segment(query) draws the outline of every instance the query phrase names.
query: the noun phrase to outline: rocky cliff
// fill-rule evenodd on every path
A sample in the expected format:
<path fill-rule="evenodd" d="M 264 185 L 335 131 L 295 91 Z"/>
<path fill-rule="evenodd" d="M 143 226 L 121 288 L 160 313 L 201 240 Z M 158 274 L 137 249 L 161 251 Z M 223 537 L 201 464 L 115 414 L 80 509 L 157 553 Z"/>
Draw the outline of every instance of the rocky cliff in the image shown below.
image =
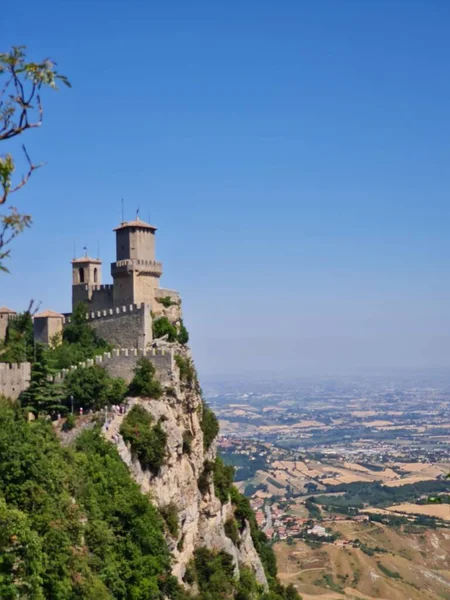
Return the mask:
<path fill-rule="evenodd" d="M 231 540 L 226 534 L 225 525 L 233 516 L 234 509 L 230 500 L 222 504 L 215 492 L 212 474 L 208 475 L 205 485 L 200 492 L 198 482 L 207 464 L 211 465 L 216 460 L 216 442 L 212 442 L 209 448 L 205 448 L 204 437 L 201 425 L 204 407 L 189 350 L 184 345 L 170 344 L 179 358 L 179 363 L 172 372 L 170 386 L 165 388 L 164 393 L 158 400 L 142 398 L 134 399 L 130 403 L 142 405 L 153 417 L 155 422 L 159 422 L 167 435 L 166 456 L 163 464 L 156 473 L 145 470 L 135 458 L 119 433 L 123 416 L 116 416 L 105 433 L 106 437 L 114 441 L 122 458 L 144 493 L 149 494 L 155 505 L 162 511 L 171 507 L 178 520 L 178 532 L 174 535 L 167 534 L 167 541 L 173 557 L 173 573 L 181 582 L 196 548 L 203 547 L 214 550 L 223 550 L 232 556 L 237 574 L 241 565 L 252 569 L 258 582 L 267 588 L 267 581 L 263 566 L 253 543 L 248 522 Z"/>

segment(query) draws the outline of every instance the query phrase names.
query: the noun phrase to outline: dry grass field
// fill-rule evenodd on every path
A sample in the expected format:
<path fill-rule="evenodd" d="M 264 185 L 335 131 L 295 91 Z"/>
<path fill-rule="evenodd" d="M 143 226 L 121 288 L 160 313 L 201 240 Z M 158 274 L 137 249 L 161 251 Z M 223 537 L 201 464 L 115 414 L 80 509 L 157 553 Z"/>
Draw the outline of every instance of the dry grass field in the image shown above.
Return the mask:
<path fill-rule="evenodd" d="M 299 539 L 293 547 L 284 542 L 275 544 L 280 579 L 286 584 L 293 583 L 305 600 L 332 600 L 346 598 L 356 600 L 435 600 L 450 599 L 450 530 L 441 529 L 431 530 L 417 528 L 415 533 L 393 529 L 381 524 L 345 521 L 332 525 L 333 529 L 342 535 L 337 544 L 324 544 L 319 548 L 311 548 Z M 376 552 L 371 557 L 361 549 L 350 546 L 339 547 L 343 540 L 358 539 L 370 548 L 382 548 L 386 552 Z"/>
<path fill-rule="evenodd" d="M 450 504 L 432 504 L 420 505 L 409 503 L 402 503 L 404 504 L 395 505 L 387 508 L 386 510 L 397 513 L 421 515 L 436 517 L 445 520 L 450 521 Z"/>

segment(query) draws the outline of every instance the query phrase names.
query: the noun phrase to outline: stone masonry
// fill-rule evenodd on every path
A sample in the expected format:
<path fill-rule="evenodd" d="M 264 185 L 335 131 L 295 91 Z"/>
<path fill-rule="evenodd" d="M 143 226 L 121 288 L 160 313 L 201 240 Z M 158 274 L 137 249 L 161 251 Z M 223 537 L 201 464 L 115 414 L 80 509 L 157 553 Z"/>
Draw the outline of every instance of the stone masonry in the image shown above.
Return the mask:
<path fill-rule="evenodd" d="M 0 363 L 0 395 L 14 400 L 18 398 L 21 392 L 28 388 L 31 374 L 31 364 L 28 362 L 17 364 Z"/>
<path fill-rule="evenodd" d="M 116 230 L 116 261 L 110 265 L 114 284 L 102 284 L 102 260 L 86 256 L 72 260 L 72 309 L 81 301 L 87 306 L 89 323 L 101 337 L 114 346 L 116 350 L 109 357 L 105 356 L 101 364 L 114 376 L 120 376 L 129 381 L 139 356 L 147 350 L 147 356 L 156 367 L 158 376 L 164 383 L 173 365 L 173 357 L 162 350 L 151 349 L 153 337 L 153 318 L 167 317 L 171 323 L 178 325 L 181 318 L 181 298 L 176 291 L 159 288 L 159 282 L 163 265 L 155 260 L 155 227 L 138 219 L 122 223 Z M 36 341 L 49 345 L 70 321 L 70 316 L 64 316 L 50 309 L 34 317 L 34 334 Z M 11 369 L 3 372 L 3 388 L 13 392 L 26 384 L 17 382 L 18 373 Z M 16 317 L 14 311 L 4 308 L 0 310 L 0 341 L 5 339 L 9 319 Z"/>
<path fill-rule="evenodd" d="M 123 378 L 129 384 L 135 375 L 133 371 L 139 358 L 144 357 L 148 358 L 156 368 L 158 378 L 162 385 L 170 387 L 172 375 L 174 368 L 174 353 L 172 348 L 154 348 L 143 350 L 133 348 L 131 349 L 116 349 L 98 356 L 94 359 L 90 359 L 69 369 L 64 369 L 60 374 L 55 377 L 55 381 L 61 381 L 70 371 L 89 366 L 98 365 L 106 369 L 111 376 Z"/>

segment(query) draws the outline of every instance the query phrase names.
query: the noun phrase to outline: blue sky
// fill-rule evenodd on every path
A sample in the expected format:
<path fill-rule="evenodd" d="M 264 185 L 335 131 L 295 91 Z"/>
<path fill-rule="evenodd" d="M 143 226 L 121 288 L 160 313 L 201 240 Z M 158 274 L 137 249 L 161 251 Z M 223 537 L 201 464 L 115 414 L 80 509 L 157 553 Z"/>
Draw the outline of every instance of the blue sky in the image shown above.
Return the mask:
<path fill-rule="evenodd" d="M 66 311 L 70 308 L 71 261 L 74 244 L 95 254 L 99 245 L 108 282 L 109 263 L 115 258 L 113 229 L 121 218 L 120 197 L 124 197 L 126 218 L 132 218 L 137 208 L 158 227 L 157 255 L 166 268 L 162 284 L 182 292 L 186 319 L 199 369 L 204 376 L 263 373 L 286 376 L 396 367 L 450 366 L 449 265 L 450 111 L 450 3 L 444 1 L 170 0 L 43 0 L 38 3 L 27 0 L 2 6 L 1 50 L 23 42 L 35 59 L 50 55 L 72 82 L 74 89 L 45 94 L 45 124 L 22 139 L 34 160 L 48 163 L 13 200 L 21 210 L 32 212 L 35 224 L 13 245 L 12 274 L 0 279 L 0 303 L 20 310 L 31 297 L 42 302 L 42 307 Z M 1 150 L 17 151 L 18 143 Z"/>

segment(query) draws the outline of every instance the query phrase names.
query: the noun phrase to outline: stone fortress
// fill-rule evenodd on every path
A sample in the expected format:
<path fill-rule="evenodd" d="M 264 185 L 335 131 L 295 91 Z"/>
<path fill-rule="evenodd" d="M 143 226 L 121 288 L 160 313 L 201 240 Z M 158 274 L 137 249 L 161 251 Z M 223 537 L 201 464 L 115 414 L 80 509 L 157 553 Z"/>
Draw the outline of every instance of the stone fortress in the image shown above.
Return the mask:
<path fill-rule="evenodd" d="M 114 350 L 87 363 L 103 365 L 114 376 L 124 377 L 127 381 L 131 380 L 132 372 L 138 357 L 144 355 L 153 362 L 162 381 L 168 379 L 173 367 L 173 351 L 162 343 L 153 342 L 153 319 L 165 316 L 175 325 L 179 325 L 181 317 L 181 298 L 176 291 L 159 288 L 159 280 L 162 274 L 162 263 L 155 260 L 155 238 L 156 228 L 138 219 L 133 221 L 123 222 L 115 229 L 116 241 L 116 261 L 111 264 L 112 284 L 102 284 L 102 260 L 86 256 L 72 259 L 72 311 L 80 301 L 87 306 L 89 323 L 97 331 L 98 335 L 113 345 Z M 53 342 L 70 321 L 70 315 L 49 310 L 34 315 L 33 324 L 35 341 L 47 345 Z M 0 393 L 15 398 L 28 386 L 30 371 L 29 363 L 14 365 L 0 363 Z M 13 310 L 2 306 L 0 310 L 0 341 L 5 339 L 9 322 L 17 316 Z"/>

